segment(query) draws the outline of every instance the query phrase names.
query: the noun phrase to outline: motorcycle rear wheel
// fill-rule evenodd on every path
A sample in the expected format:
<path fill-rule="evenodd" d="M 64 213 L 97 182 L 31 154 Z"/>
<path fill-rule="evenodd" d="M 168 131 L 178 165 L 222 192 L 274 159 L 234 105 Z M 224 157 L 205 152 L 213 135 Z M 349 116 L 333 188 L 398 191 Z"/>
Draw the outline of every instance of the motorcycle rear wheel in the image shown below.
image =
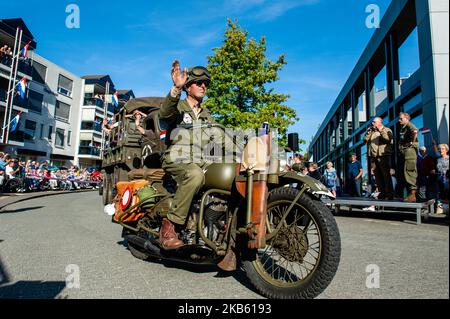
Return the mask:
<path fill-rule="evenodd" d="M 266 247 L 262 249 L 247 251 L 242 261 L 247 277 L 259 293 L 268 298 L 283 299 L 301 299 L 314 298 L 324 291 L 331 282 L 338 268 L 341 248 L 339 231 L 335 220 L 329 209 L 321 202 L 312 198 L 306 194 L 302 194 L 287 217 L 277 235 L 267 241 Z M 283 215 L 298 194 L 299 190 L 293 188 L 281 187 L 269 192 L 268 205 L 267 232 L 268 234 L 277 227 Z"/>

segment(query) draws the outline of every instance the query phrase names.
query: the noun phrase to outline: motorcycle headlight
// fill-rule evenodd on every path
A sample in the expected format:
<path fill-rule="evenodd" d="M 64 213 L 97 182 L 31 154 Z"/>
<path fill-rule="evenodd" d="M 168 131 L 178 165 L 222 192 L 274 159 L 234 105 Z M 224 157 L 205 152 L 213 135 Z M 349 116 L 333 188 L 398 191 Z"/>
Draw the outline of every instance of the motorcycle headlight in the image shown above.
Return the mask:
<path fill-rule="evenodd" d="M 285 168 L 288 163 L 288 156 L 286 152 L 279 152 L 278 154 L 279 164 L 279 168 L 280 172 L 286 171 L 285 170 Z"/>

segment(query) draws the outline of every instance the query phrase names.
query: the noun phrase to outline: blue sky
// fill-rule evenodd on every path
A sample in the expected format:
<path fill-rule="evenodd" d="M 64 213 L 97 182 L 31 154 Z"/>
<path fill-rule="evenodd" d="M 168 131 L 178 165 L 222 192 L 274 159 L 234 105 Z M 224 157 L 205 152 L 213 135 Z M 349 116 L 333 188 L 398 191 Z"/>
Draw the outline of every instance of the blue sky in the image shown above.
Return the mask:
<path fill-rule="evenodd" d="M 79 76 L 90 74 L 109 74 L 118 89 L 132 89 L 137 96 L 164 96 L 171 86 L 170 67 L 173 59 L 179 59 L 182 66 L 189 66 L 206 64 L 207 56 L 212 54 L 212 48 L 221 46 L 227 18 L 238 19 L 240 26 L 256 39 L 266 35 L 267 55 L 273 61 L 279 54 L 285 54 L 288 63 L 279 74 L 280 79 L 274 86 L 277 92 L 289 94 L 290 98 L 286 104 L 296 109 L 300 121 L 289 128 L 289 132 L 298 132 L 301 138 L 309 142 L 328 112 L 374 31 L 366 27 L 366 7 L 370 4 L 378 5 L 383 16 L 391 0 L 281 0 L 167 1 L 38 1 L 3 1 L 0 13 L 1 18 L 22 17 L 38 43 L 37 53 Z M 66 6 L 73 3 L 80 7 L 80 29 L 66 29 Z"/>

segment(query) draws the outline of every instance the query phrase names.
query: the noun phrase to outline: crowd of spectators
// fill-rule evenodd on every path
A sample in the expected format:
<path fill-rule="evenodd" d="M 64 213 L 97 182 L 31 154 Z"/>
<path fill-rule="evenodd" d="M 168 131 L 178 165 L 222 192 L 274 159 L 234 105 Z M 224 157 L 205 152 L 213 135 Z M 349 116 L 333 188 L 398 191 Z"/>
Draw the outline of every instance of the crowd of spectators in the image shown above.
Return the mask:
<path fill-rule="evenodd" d="M 26 192 L 52 190 L 73 190 L 83 188 L 97 188 L 101 178 L 101 174 L 98 170 L 91 168 L 85 168 L 81 169 L 76 166 L 66 167 L 51 165 L 47 159 L 41 163 L 33 160 L 29 160 L 25 162 L 4 153 L 0 151 L 0 192 Z"/>
<path fill-rule="evenodd" d="M 12 60 L 12 48 L 7 45 L 0 45 L 0 63 L 7 65 L 10 65 Z"/>
<path fill-rule="evenodd" d="M 372 168 L 369 180 L 365 181 L 364 194 L 362 184 L 363 168 L 355 153 L 349 154 L 349 161 L 346 170 L 346 179 L 344 184 L 338 176 L 332 162 L 327 162 L 325 167 L 319 169 L 317 163 L 305 161 L 301 154 L 295 154 L 290 159 L 284 170 L 292 170 L 312 177 L 322 182 L 332 192 L 334 196 L 342 196 L 376 198 L 380 193 L 376 182 L 375 173 Z M 433 140 L 431 149 L 429 150 L 424 146 L 419 147 L 418 151 L 417 166 L 417 202 L 423 202 L 434 199 L 439 203 L 444 203 L 448 204 L 449 196 L 449 146 L 446 144 L 438 144 Z M 390 174 L 392 182 L 393 188 L 396 192 L 396 197 L 393 199 L 401 199 L 401 185 L 397 180 L 395 169 L 390 169 Z"/>

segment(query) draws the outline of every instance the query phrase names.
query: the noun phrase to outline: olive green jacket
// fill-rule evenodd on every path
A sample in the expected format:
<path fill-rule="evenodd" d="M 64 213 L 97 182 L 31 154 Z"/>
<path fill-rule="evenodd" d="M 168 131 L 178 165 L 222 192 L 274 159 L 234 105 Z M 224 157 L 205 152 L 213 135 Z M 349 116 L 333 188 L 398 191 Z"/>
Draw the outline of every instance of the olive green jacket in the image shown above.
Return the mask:
<path fill-rule="evenodd" d="M 409 121 L 406 125 L 402 126 L 400 132 L 399 145 L 400 151 L 402 151 L 407 148 L 415 148 L 417 149 L 419 145 L 417 137 L 418 129 L 410 122 Z"/>
<path fill-rule="evenodd" d="M 167 123 L 166 140 L 167 149 L 166 154 L 166 160 L 172 161 L 176 159 L 168 159 L 167 155 L 176 144 L 180 152 L 179 157 L 184 161 L 191 162 L 186 157 L 190 155 L 192 160 L 193 153 L 199 156 L 203 147 L 209 142 L 210 135 L 206 128 L 196 129 L 196 125 L 216 123 L 207 108 L 202 108 L 197 117 L 186 99 L 182 100 L 178 97 L 172 97 L 169 92 L 159 111 L 160 119 Z"/>
<path fill-rule="evenodd" d="M 380 131 L 370 131 L 366 133 L 364 137 L 364 141 L 368 147 L 368 156 L 371 157 L 390 156 L 393 151 L 393 134 L 391 130 L 387 127 L 383 127 Z"/>

